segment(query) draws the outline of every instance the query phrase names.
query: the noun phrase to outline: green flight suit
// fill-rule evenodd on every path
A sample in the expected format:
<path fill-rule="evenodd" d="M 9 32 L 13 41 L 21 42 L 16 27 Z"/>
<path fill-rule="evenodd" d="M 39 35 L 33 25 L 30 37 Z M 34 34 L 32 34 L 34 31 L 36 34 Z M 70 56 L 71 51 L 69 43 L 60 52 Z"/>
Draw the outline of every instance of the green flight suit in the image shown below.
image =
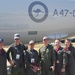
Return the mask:
<path fill-rule="evenodd" d="M 39 55 L 41 66 L 41 75 L 53 75 L 53 73 L 51 69 L 50 68 L 53 64 L 55 61 L 55 57 L 56 59 L 55 55 L 55 51 L 53 47 L 53 46 L 48 44 L 48 46 L 47 47 L 43 46 L 39 49 Z"/>

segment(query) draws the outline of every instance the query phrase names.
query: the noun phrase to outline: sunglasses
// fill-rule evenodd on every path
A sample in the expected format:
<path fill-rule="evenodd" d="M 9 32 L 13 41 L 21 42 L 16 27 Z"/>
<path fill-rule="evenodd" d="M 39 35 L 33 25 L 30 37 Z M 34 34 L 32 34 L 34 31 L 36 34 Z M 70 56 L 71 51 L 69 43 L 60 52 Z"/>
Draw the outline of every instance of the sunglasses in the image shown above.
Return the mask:
<path fill-rule="evenodd" d="M 14 39 L 17 40 L 21 40 L 19 39 Z"/>

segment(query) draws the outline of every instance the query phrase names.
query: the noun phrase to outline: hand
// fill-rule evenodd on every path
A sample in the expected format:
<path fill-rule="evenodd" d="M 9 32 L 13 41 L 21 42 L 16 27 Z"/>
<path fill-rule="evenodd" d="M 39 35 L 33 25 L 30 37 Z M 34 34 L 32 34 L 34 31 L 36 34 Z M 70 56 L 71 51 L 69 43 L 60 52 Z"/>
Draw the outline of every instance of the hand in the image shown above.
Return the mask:
<path fill-rule="evenodd" d="M 37 72 L 38 68 L 37 66 L 34 66 L 34 72 Z"/>
<path fill-rule="evenodd" d="M 53 72 L 55 69 L 55 68 L 56 67 L 52 66 L 49 68 L 52 69 Z"/>
<path fill-rule="evenodd" d="M 65 68 L 63 68 L 62 67 L 61 72 L 65 72 Z"/>
<path fill-rule="evenodd" d="M 10 61 L 11 66 L 14 66 L 14 61 L 10 60 L 9 63 Z"/>
<path fill-rule="evenodd" d="M 39 67 L 35 66 L 31 65 L 31 67 L 34 69 L 31 69 L 35 72 L 37 72 L 38 68 Z"/>
<path fill-rule="evenodd" d="M 38 69 L 41 70 L 41 66 L 38 66 Z"/>

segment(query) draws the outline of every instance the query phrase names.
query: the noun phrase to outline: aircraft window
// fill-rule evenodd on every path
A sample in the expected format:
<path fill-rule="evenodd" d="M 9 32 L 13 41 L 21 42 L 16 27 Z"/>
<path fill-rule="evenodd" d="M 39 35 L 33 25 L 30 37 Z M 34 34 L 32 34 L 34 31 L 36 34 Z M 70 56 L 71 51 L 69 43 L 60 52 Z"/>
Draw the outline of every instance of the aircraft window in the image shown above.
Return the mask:
<path fill-rule="evenodd" d="M 37 31 L 30 31 L 29 30 L 28 35 L 37 35 Z"/>
<path fill-rule="evenodd" d="M 63 38 L 68 36 L 68 34 L 50 34 L 48 37 L 51 39 L 56 39 Z"/>

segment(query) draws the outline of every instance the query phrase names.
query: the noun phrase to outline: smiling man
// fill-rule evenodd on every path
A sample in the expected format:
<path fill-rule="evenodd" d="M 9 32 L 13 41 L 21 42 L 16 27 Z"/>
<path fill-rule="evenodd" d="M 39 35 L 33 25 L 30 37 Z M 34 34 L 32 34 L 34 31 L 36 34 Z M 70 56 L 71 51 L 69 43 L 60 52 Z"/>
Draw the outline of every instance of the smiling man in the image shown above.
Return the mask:
<path fill-rule="evenodd" d="M 25 66 L 24 59 L 24 53 L 23 52 L 27 49 L 24 45 L 20 43 L 20 34 L 16 33 L 14 36 L 14 42 L 9 48 L 7 52 L 7 56 L 8 60 L 10 63 L 12 67 L 12 75 L 25 75 L 24 71 L 25 73 L 25 68 L 24 64 Z M 11 57 L 10 55 L 11 52 Z"/>
<path fill-rule="evenodd" d="M 53 75 L 53 71 L 55 70 L 55 57 L 56 59 L 55 52 L 53 46 L 49 44 L 49 40 L 48 37 L 44 36 L 46 37 L 43 37 L 43 45 L 39 50 L 39 56 L 40 60 L 41 64 L 40 62 L 41 66 L 41 75 Z"/>

